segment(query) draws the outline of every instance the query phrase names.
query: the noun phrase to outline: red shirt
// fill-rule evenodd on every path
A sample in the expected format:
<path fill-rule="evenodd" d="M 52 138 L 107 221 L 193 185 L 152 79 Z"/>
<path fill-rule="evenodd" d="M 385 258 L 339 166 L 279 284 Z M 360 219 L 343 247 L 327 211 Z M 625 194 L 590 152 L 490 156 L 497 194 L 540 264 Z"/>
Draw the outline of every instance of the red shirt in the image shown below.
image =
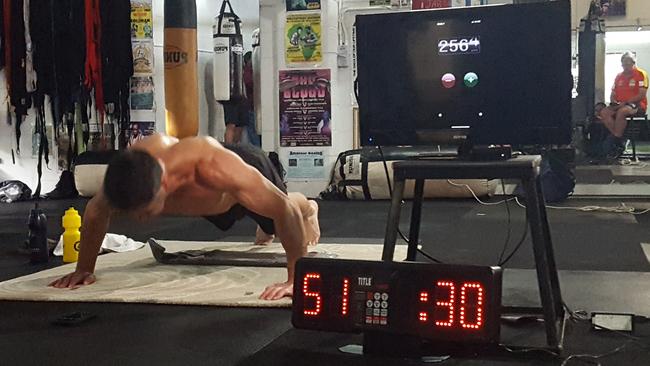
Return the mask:
<path fill-rule="evenodd" d="M 634 67 L 629 75 L 622 72 L 617 75 L 612 89 L 615 95 L 616 101 L 624 103 L 629 101 L 638 95 L 640 88 L 648 88 L 648 77 L 647 72 L 641 69 Z M 644 97 L 638 104 L 641 109 L 647 111 L 647 97 Z"/>

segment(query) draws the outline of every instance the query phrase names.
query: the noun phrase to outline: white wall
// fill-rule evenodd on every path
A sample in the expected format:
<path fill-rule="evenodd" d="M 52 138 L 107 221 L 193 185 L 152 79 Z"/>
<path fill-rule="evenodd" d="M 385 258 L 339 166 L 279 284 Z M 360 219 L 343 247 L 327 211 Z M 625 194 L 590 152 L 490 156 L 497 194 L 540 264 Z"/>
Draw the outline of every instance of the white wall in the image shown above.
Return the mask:
<path fill-rule="evenodd" d="M 9 180 L 19 180 L 25 183 L 33 190 L 36 188 L 38 179 L 36 169 L 37 163 L 37 159 L 32 156 L 32 146 L 33 124 L 35 121 L 33 114 L 33 109 L 30 109 L 27 116 L 22 124 L 21 129 L 20 154 L 16 154 L 15 125 L 10 126 L 6 123 L 7 119 L 7 105 L 6 100 L 8 99 L 4 72 L 0 72 L 0 115 L 0 181 Z M 44 164 L 41 193 L 46 193 L 52 190 L 58 181 L 60 173 L 54 154 L 50 158 L 50 164 L 46 167 Z M 49 111 L 49 106 L 46 106 L 46 122 L 51 125 L 51 117 Z M 13 163 L 12 154 L 12 148 L 14 151 L 15 163 Z M 56 149 L 50 146 L 51 151 Z M 12 114 L 12 119 L 16 118 Z"/>
<path fill-rule="evenodd" d="M 250 49 L 250 34 L 259 22 L 261 30 L 262 56 L 262 104 L 261 111 L 263 118 L 262 128 L 264 149 L 278 151 L 281 155 L 286 152 L 278 144 L 278 70 L 285 69 L 283 36 L 286 12 L 284 0 L 261 0 L 258 7 L 258 0 L 233 0 L 234 10 L 243 20 L 245 48 Z M 318 67 L 330 68 L 332 77 L 332 116 L 333 126 L 332 147 L 324 149 L 331 165 L 339 152 L 352 148 L 352 109 L 354 102 L 352 95 L 352 68 L 336 68 L 336 51 L 339 40 L 338 21 L 339 14 L 344 14 L 343 23 L 350 44 L 351 30 L 355 15 L 364 12 L 354 8 L 367 7 L 367 1 L 349 0 L 322 0 L 322 29 L 323 61 Z M 221 107 L 211 99 L 211 61 L 212 23 L 221 2 L 213 0 L 197 0 L 198 26 L 200 113 L 201 122 L 199 132 L 221 138 L 224 128 Z M 23 126 L 23 155 L 19 157 L 17 165 L 7 164 L 11 159 L 11 128 L 6 125 L 6 108 L 0 104 L 0 158 L 5 162 L 0 167 L 0 173 L 8 171 L 15 177 L 34 187 L 36 179 L 35 159 L 31 159 L 31 124 L 34 118 L 29 116 Z M 153 0 L 154 22 L 156 113 L 157 130 L 164 132 L 164 76 L 162 58 L 163 30 L 163 0 Z M 648 0 L 627 0 L 627 17 L 607 20 L 608 31 L 617 30 L 636 30 L 637 19 L 640 24 L 650 26 L 650 5 Z M 297 190 L 314 197 L 327 185 L 324 180 L 290 183 L 290 190 Z M 576 29 L 588 10 L 589 0 L 572 0 L 572 28 Z M 59 171 L 45 171 L 44 191 L 51 189 L 58 179 Z M 644 53 L 639 55 L 639 65 L 650 64 L 650 59 Z M 0 100 L 4 100 L 6 90 L 0 87 Z M 503 0 L 498 3 L 510 3 L 510 0 Z M 638 45 L 639 52 L 644 52 L 641 45 Z M 0 85 L 4 85 L 4 80 L 0 76 Z"/>

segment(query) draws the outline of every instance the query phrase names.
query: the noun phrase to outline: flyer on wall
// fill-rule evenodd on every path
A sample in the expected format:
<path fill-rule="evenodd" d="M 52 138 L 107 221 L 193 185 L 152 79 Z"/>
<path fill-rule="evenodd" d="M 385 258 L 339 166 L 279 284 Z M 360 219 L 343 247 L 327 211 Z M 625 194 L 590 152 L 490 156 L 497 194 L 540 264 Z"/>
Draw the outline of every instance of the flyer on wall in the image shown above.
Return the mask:
<path fill-rule="evenodd" d="M 290 150 L 287 155 L 287 159 L 285 163 L 287 173 L 286 178 L 290 180 L 319 179 L 326 179 L 325 163 L 324 158 L 325 153 L 321 150 L 303 151 L 292 151 Z"/>
<path fill-rule="evenodd" d="M 412 10 L 423 9 L 447 8 L 451 6 L 451 0 L 412 0 Z"/>
<path fill-rule="evenodd" d="M 286 0 L 286 11 L 296 11 L 313 10 L 317 10 L 321 9 L 321 0 Z"/>
<path fill-rule="evenodd" d="M 126 137 L 126 141 L 128 141 L 128 146 L 130 146 L 136 142 L 141 140 L 145 137 L 151 135 L 155 132 L 155 121 L 143 121 L 135 122 L 133 121 L 129 123 L 129 129 L 125 131 Z"/>
<path fill-rule="evenodd" d="M 321 17 L 320 13 L 304 13 L 302 14 L 291 14 L 287 15 L 285 30 L 285 47 L 287 64 L 314 63 L 322 62 L 321 24 Z"/>
<path fill-rule="evenodd" d="M 132 77 L 131 80 L 130 96 L 131 108 L 133 110 L 149 110 L 153 109 L 154 99 L 154 82 L 152 76 L 148 76 L 146 77 Z"/>
<path fill-rule="evenodd" d="M 307 146 L 331 146 L 332 141 L 331 112 L 330 69 L 314 69 L 312 70 L 279 70 L 280 143 L 282 147 Z"/>
<path fill-rule="evenodd" d="M 134 74 L 153 74 L 153 55 L 154 53 L 153 40 L 132 40 L 133 60 Z"/>
<path fill-rule="evenodd" d="M 138 2 L 132 2 L 131 11 L 131 39 L 153 39 L 153 31 L 152 10 L 151 1 L 140 1 Z"/>
<path fill-rule="evenodd" d="M 452 0 L 452 4 L 451 2 L 452 7 L 459 7 L 472 6 L 487 5 L 487 0 Z"/>

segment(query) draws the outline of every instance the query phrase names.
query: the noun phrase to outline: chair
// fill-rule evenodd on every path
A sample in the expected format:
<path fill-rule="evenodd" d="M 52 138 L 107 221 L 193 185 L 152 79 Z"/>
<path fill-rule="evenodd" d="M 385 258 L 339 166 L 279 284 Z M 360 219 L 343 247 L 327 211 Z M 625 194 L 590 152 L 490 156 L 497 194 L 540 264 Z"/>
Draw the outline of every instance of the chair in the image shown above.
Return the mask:
<path fill-rule="evenodd" d="M 644 114 L 645 115 L 638 115 L 632 116 L 627 118 L 627 124 L 626 128 L 624 132 L 623 138 L 629 140 L 632 147 L 632 159 L 637 160 L 636 146 L 636 142 L 645 126 L 647 129 L 648 116 Z"/>

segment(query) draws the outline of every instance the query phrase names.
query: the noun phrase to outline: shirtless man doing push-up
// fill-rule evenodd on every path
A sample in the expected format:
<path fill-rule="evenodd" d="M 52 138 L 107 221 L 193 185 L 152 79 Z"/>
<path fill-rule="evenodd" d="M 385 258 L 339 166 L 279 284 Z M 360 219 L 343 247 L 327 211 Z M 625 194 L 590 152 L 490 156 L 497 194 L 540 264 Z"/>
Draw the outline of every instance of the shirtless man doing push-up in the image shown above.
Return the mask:
<path fill-rule="evenodd" d="M 118 214 L 125 214 L 140 220 L 164 214 L 203 216 L 223 230 L 230 228 L 235 222 L 245 216 L 251 216 L 258 224 L 256 244 L 268 243 L 273 240 L 273 235 L 277 234 L 287 255 L 288 278 L 286 282 L 269 285 L 259 297 L 263 299 L 275 300 L 292 294 L 295 264 L 298 259 L 306 254 L 308 245 L 317 243 L 320 235 L 317 204 L 299 193 L 287 193 L 286 188 L 272 163 L 262 151 L 250 146 L 239 146 L 225 147 L 211 137 L 194 137 L 180 140 L 159 134 L 155 134 L 137 143 L 127 150 L 119 153 L 108 166 L 102 189 L 88 203 L 84 213 L 79 258 L 75 271 L 51 283 L 55 288 L 75 288 L 94 283 L 96 279 L 93 273 L 100 246 L 107 231 L 111 216 Z"/>

